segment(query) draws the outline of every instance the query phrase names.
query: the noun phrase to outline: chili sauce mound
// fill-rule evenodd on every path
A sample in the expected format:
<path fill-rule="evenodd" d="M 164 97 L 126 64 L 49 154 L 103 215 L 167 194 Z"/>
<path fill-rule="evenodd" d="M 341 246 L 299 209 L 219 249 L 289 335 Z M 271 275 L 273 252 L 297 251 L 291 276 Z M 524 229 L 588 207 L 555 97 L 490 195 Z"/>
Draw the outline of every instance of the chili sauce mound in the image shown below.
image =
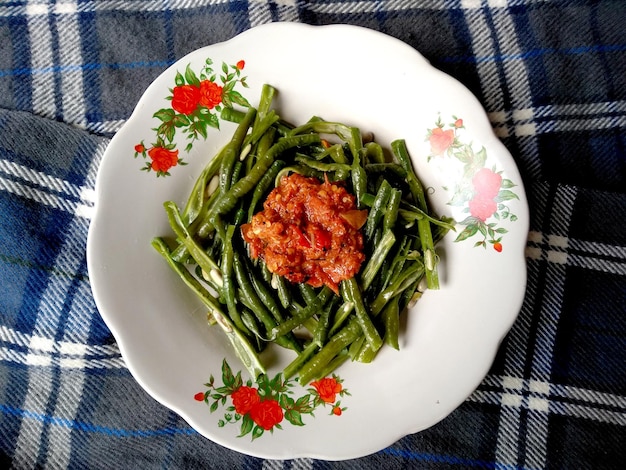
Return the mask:
<path fill-rule="evenodd" d="M 321 182 L 316 178 L 303 176 L 295 173 L 281 178 L 278 186 L 272 190 L 264 202 L 262 211 L 254 215 L 249 223 L 242 225 L 242 236 L 249 245 L 250 253 L 253 259 L 262 258 L 270 271 L 284 277 L 294 283 L 307 283 L 314 287 L 327 286 L 337 293 L 339 283 L 354 276 L 365 259 L 361 229 L 367 219 L 367 211 L 357 209 L 354 196 L 342 186 L 327 181 Z"/>

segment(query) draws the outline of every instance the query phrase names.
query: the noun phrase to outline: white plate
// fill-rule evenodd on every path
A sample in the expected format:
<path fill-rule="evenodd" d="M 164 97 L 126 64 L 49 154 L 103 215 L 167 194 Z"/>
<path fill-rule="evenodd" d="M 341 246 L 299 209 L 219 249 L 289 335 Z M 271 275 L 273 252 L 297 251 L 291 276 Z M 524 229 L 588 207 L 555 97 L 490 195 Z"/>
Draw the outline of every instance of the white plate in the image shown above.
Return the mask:
<path fill-rule="evenodd" d="M 506 149 L 495 136 L 483 109 L 473 95 L 455 80 L 431 67 L 423 57 L 405 43 L 368 29 L 342 25 L 317 27 L 288 23 L 277 23 L 254 28 L 228 41 L 197 50 L 170 67 L 149 86 L 126 125 L 113 137 L 98 174 L 96 212 L 90 227 L 87 254 L 90 279 L 98 309 L 114 335 L 132 375 L 157 400 L 177 412 L 204 436 L 228 448 L 263 458 L 309 457 L 332 460 L 348 459 L 370 454 L 440 421 L 468 397 L 487 373 L 500 343 L 517 316 L 524 295 L 526 279 L 524 250 L 528 227 L 527 204 L 519 172 Z M 134 147 L 142 141 L 146 150 L 156 143 L 155 129 L 161 122 L 154 114 L 173 105 L 167 98 L 188 67 L 199 80 L 213 78 L 200 76 L 209 58 L 219 84 L 223 63 L 233 75 L 234 90 L 256 106 L 262 85 L 269 82 L 280 91 L 275 105 L 284 118 L 298 124 L 314 115 L 359 126 L 363 131 L 373 131 L 377 141 L 387 147 L 393 139 L 405 138 L 419 176 L 429 188 L 435 210 L 464 222 L 440 244 L 442 290 L 428 291 L 404 319 L 400 352 L 386 347 L 371 364 L 347 363 L 337 371 L 343 390 L 330 404 L 310 401 L 316 413 L 300 415 L 304 425 L 296 426 L 285 417 L 271 432 L 240 434 L 244 420 L 228 422 L 232 400 L 228 390 L 214 412 L 200 399 L 213 375 L 215 388 L 223 385 L 222 364 L 225 359 L 235 374 L 243 369 L 218 330 L 205 325 L 205 310 L 149 244 L 153 236 L 171 234 L 162 205 L 166 199 L 183 204 L 199 171 L 226 141 L 235 126 L 220 120 L 220 130 L 209 128 L 207 138 L 198 138 L 189 152 L 185 152 L 184 126 L 176 129 L 174 144 L 187 165 L 172 166 L 164 179 L 152 171 L 139 171 L 151 158 L 134 157 Z M 292 357 L 285 351 L 267 372 L 272 379 Z M 472 175 L 481 169 L 476 181 L 483 198 L 473 196 Z M 307 389 L 297 385 L 292 388 L 294 400 L 308 394 Z M 471 200 L 473 218 L 467 219 Z M 468 237 L 457 241 L 460 232 Z"/>

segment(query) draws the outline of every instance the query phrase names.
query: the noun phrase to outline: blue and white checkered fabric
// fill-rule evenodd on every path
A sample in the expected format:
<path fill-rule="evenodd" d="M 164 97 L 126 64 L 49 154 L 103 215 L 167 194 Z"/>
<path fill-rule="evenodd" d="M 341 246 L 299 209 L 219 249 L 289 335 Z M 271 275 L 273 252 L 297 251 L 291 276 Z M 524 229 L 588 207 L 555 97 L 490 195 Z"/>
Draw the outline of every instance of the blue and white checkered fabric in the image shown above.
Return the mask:
<path fill-rule="evenodd" d="M 7 0 L 0 3 L 0 466 L 18 468 L 290 468 L 305 469 L 454 468 L 594 469 L 625 468 L 626 448 L 626 3 L 622 0 L 541 0 L 309 1 L 94 0 Z M 138 386 L 126 368 L 114 340 L 98 314 L 91 294 L 85 259 L 86 237 L 94 202 L 93 185 L 99 161 L 109 139 L 127 119 L 146 87 L 169 65 L 192 50 L 227 39 L 255 25 L 275 21 L 295 21 L 313 24 L 344 23 L 365 26 L 395 36 L 416 48 L 438 68 L 457 78 L 475 93 L 486 108 L 495 131 L 513 155 L 523 175 L 531 210 L 531 229 L 527 244 L 528 288 L 520 317 L 503 343 L 491 371 L 472 396 L 443 422 L 421 433 L 408 436 L 375 455 L 352 461 L 326 462 L 313 460 L 265 461 L 224 449 L 197 434 L 180 417 L 156 403 Z"/>

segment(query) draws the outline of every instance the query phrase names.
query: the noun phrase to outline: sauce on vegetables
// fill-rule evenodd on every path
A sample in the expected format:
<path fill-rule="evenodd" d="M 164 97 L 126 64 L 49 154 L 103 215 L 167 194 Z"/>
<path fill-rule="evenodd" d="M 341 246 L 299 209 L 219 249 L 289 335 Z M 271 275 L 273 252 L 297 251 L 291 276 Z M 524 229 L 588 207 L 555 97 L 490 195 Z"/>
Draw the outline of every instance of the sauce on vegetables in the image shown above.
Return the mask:
<path fill-rule="evenodd" d="M 316 178 L 306 177 L 295 173 L 281 178 L 279 184 L 268 196 L 264 203 L 262 211 L 254 215 L 251 222 L 242 226 L 243 239 L 249 244 L 251 257 L 262 258 L 271 272 L 278 274 L 295 283 L 307 283 L 314 287 L 327 286 L 337 293 L 339 282 L 355 276 L 365 258 L 363 251 L 363 237 L 360 230 L 367 218 L 367 211 L 357 209 L 354 196 L 341 185 L 327 181 L 321 182 Z"/>

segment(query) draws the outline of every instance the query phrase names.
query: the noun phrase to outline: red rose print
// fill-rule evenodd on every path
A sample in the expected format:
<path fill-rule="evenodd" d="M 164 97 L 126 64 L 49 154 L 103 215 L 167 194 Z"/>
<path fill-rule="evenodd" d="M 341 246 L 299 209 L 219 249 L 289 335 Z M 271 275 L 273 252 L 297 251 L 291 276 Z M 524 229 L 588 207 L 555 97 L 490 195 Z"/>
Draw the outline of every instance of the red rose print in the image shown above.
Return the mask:
<path fill-rule="evenodd" d="M 251 387 L 245 386 L 241 386 L 231 394 L 231 396 L 235 410 L 238 414 L 243 415 L 249 412 L 255 406 L 260 403 L 260 397 L 258 393 L 257 389 Z"/>
<path fill-rule="evenodd" d="M 327 403 L 334 403 L 336 399 L 336 394 L 342 392 L 342 385 L 334 378 L 323 378 L 323 379 L 310 383 L 316 390 L 322 400 Z"/>
<path fill-rule="evenodd" d="M 503 247 L 501 243 L 499 242 L 495 242 L 493 245 L 494 250 L 498 252 L 502 252 Z"/>
<path fill-rule="evenodd" d="M 152 141 L 154 146 L 163 148 L 150 151 L 150 147 L 140 138 L 132 145 L 135 160 L 141 155 L 142 166 L 140 170 L 157 173 L 157 177 L 170 176 L 169 169 L 176 165 L 182 166 L 187 163 L 182 157 L 178 159 L 178 153 L 167 153 L 164 149 L 175 151 L 185 140 L 185 147 L 180 151 L 188 154 L 196 142 L 208 139 L 212 133 L 208 130 L 220 130 L 220 122 L 223 118 L 221 113 L 225 109 L 232 109 L 235 104 L 249 108 L 250 104 L 236 87 L 247 88 L 246 77 L 242 71 L 246 65 L 243 59 L 229 65 L 225 61 L 218 68 L 211 58 L 207 57 L 200 69 L 195 69 L 190 62 L 183 71 L 176 71 L 173 83 L 170 87 L 166 104 L 162 108 L 155 111 L 152 117 L 160 123 L 151 129 L 156 133 L 156 138 Z M 149 152 L 152 160 L 147 159 Z M 223 75 L 217 72 L 221 68 Z"/>
<path fill-rule="evenodd" d="M 169 150 L 165 148 L 161 147 L 153 147 L 148 151 L 148 155 L 152 160 L 151 167 L 153 171 L 160 172 L 166 172 L 172 167 L 177 165 L 178 161 L 178 150 Z"/>
<path fill-rule="evenodd" d="M 431 152 L 435 155 L 442 155 L 450 146 L 453 142 L 455 137 L 454 131 L 452 129 L 444 130 L 439 127 L 437 127 L 432 130 L 429 140 L 431 147 Z"/>
<path fill-rule="evenodd" d="M 471 215 L 479 219 L 483 222 L 493 215 L 497 208 L 496 202 L 491 198 L 487 198 L 483 196 L 478 192 L 469 202 L 469 207 Z"/>
<path fill-rule="evenodd" d="M 305 424 L 302 418 L 306 415 L 314 416 L 314 410 L 323 406 L 326 410 L 330 409 L 329 416 L 341 416 L 348 408 L 342 405 L 341 401 L 333 402 L 337 393 L 342 396 L 351 394 L 342 385 L 342 380 L 336 376 L 315 382 L 316 390 L 322 390 L 321 394 L 308 386 L 299 398 L 293 397 L 293 385 L 298 382 L 298 378 L 284 378 L 281 372 L 272 379 L 266 376 L 260 376 L 255 383 L 250 379 L 244 383 L 240 372 L 235 372 L 224 358 L 222 362 L 222 385 L 212 375 L 209 382 L 204 384 L 207 389 L 204 393 L 200 392 L 193 396 L 194 400 L 208 406 L 212 414 L 220 408 L 225 408 L 223 418 L 218 421 L 217 426 L 222 427 L 228 424 L 239 424 L 241 431 L 238 438 L 251 433 L 253 440 L 259 438 L 275 428 L 282 429 L 283 423 L 301 426 Z M 334 403 L 326 407 L 328 400 Z M 327 398 L 322 400 L 321 395 Z"/>
<path fill-rule="evenodd" d="M 187 115 L 191 114 L 197 107 L 197 106 L 200 101 L 200 88 L 193 85 L 180 85 L 182 86 L 177 86 L 173 89 L 172 108 L 179 113 Z"/>
<path fill-rule="evenodd" d="M 254 422 L 265 430 L 269 430 L 282 421 L 284 416 L 282 409 L 277 400 L 272 399 L 262 401 L 253 406 L 250 411 L 250 417 Z"/>
<path fill-rule="evenodd" d="M 205 80 L 200 83 L 200 104 L 210 109 L 212 109 L 216 106 L 220 104 L 222 100 L 222 94 L 223 88 L 215 83 L 208 80 Z"/>
<path fill-rule="evenodd" d="M 476 191 L 486 198 L 495 198 L 499 192 L 502 182 L 502 176 L 487 168 L 482 168 L 473 176 L 472 183 Z"/>

